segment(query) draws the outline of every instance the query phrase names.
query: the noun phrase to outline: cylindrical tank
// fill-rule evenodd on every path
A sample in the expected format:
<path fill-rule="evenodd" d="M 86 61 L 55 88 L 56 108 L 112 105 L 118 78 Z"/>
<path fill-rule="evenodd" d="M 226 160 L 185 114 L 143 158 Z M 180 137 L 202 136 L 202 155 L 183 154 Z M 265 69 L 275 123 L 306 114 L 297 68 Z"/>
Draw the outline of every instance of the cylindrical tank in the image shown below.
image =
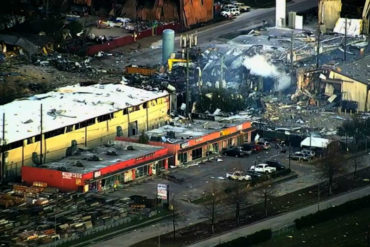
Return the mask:
<path fill-rule="evenodd" d="M 170 29 L 165 29 L 163 32 L 162 51 L 162 63 L 165 64 L 166 64 L 171 55 L 174 51 L 175 34 L 174 30 Z"/>

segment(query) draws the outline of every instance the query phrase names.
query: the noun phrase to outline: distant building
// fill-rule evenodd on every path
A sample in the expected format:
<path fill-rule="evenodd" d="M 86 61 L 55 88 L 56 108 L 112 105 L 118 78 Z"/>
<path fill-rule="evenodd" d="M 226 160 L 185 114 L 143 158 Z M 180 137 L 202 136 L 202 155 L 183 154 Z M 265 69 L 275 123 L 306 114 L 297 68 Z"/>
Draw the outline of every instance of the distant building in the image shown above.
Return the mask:
<path fill-rule="evenodd" d="M 122 12 L 128 17 L 132 19 L 137 19 L 151 21 L 155 20 L 160 21 L 172 21 L 181 22 L 185 27 L 189 27 L 200 23 L 204 23 L 209 21 L 213 19 L 213 0 L 164 0 L 160 1 L 158 0 L 147 3 L 143 5 L 139 5 L 139 0 L 127 0 L 123 6 Z"/>

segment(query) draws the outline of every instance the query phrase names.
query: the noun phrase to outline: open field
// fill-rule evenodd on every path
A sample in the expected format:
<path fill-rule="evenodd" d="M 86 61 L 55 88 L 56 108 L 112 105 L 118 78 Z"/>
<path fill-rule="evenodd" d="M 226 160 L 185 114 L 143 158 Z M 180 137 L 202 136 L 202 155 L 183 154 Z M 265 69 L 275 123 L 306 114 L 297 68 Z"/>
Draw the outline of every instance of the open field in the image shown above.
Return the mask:
<path fill-rule="evenodd" d="M 255 246 L 261 247 L 280 246 L 290 247 L 297 246 L 305 246 L 326 247 L 333 246 L 337 247 L 342 246 L 367 246 L 368 240 L 367 240 L 369 228 L 370 216 L 370 208 L 366 208 L 343 216 L 314 226 L 310 228 L 306 228 L 301 230 L 297 230 L 293 229 L 284 231 L 281 232 L 270 240 Z"/>

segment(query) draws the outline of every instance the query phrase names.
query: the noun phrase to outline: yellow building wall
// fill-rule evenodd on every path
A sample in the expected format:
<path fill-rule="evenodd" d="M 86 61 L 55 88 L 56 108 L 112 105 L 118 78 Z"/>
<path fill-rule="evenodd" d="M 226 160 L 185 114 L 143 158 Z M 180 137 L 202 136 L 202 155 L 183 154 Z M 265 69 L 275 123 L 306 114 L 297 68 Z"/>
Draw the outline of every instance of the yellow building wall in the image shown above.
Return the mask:
<path fill-rule="evenodd" d="M 43 145 L 44 161 L 49 162 L 64 157 L 66 153 L 66 149 L 71 146 L 72 140 L 77 141 L 77 144 L 81 146 L 85 145 L 85 137 L 87 138 L 87 147 L 94 147 L 108 140 L 115 140 L 118 125 L 122 128 L 123 135 L 127 137 L 128 135 L 128 121 L 132 122 L 137 121 L 139 133 L 148 129 L 152 129 L 165 124 L 168 119 L 169 100 L 166 96 L 155 100 L 150 101 L 146 104 L 147 108 L 144 108 L 143 103 L 139 107 L 128 107 L 128 114 L 124 114 L 124 110 L 120 110 L 114 113 L 112 119 L 99 122 L 97 117 L 95 120 L 95 124 L 75 130 L 74 126 L 72 131 L 68 132 L 66 126 L 64 129 L 64 133 L 53 137 L 47 138 L 43 140 Z M 32 155 L 35 151 L 39 156 L 40 152 L 40 141 L 35 142 L 33 137 L 33 144 L 26 140 L 24 140 L 24 146 L 13 149 L 7 151 L 6 169 L 5 174 L 16 175 L 20 176 L 20 170 L 22 165 L 34 165 L 32 161 Z M 0 163 L 1 161 L 1 152 L 0 154 Z"/>
<path fill-rule="evenodd" d="M 369 109 L 370 109 L 369 101 L 367 100 L 368 94 L 368 86 L 364 83 L 359 82 L 348 77 L 334 72 L 331 72 L 329 78 L 332 79 L 338 79 L 343 81 L 342 84 L 342 99 L 345 100 L 356 101 L 358 104 L 358 111 L 365 111 Z"/>

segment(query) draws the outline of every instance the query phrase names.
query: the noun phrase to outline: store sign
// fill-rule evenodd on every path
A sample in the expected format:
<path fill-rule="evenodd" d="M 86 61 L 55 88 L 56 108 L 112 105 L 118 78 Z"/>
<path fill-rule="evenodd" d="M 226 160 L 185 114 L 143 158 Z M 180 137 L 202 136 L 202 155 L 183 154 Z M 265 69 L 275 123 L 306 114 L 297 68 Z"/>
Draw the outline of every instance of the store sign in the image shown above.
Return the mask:
<path fill-rule="evenodd" d="M 82 178 L 82 175 L 81 174 L 66 172 L 62 172 L 62 178 L 65 179 L 71 179 L 78 178 L 78 179 Z"/>
<path fill-rule="evenodd" d="M 195 142 L 197 143 L 203 141 L 203 140 L 202 136 L 201 138 L 196 139 Z"/>
<path fill-rule="evenodd" d="M 94 174 L 94 178 L 97 178 L 101 176 L 101 171 L 95 171 Z"/>
<path fill-rule="evenodd" d="M 229 129 L 225 129 L 227 130 L 220 131 L 220 136 L 225 136 L 231 134 L 231 131 Z"/>
<path fill-rule="evenodd" d="M 160 199 L 166 200 L 167 198 L 168 185 L 166 184 L 158 184 L 157 187 L 157 198 Z"/>
<path fill-rule="evenodd" d="M 185 148 L 189 147 L 189 142 L 185 142 L 187 143 L 182 143 L 180 146 L 182 149 Z"/>
<path fill-rule="evenodd" d="M 154 153 L 152 153 L 142 156 L 136 158 L 136 161 L 138 161 L 146 158 L 150 158 L 154 156 Z"/>
<path fill-rule="evenodd" d="M 242 130 L 243 129 L 243 125 L 241 124 L 239 125 L 237 125 L 237 130 Z"/>

